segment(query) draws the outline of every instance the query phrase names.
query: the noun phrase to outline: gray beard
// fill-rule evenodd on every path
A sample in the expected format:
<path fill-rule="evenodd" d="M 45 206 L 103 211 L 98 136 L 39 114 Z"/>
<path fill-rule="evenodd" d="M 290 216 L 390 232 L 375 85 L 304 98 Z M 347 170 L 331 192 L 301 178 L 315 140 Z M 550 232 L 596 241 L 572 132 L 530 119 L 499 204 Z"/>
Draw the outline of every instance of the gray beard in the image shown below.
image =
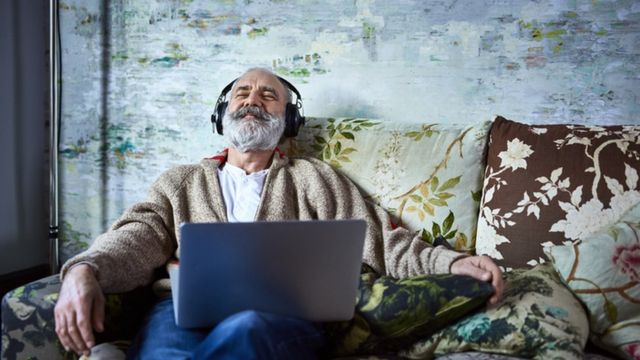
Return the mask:
<path fill-rule="evenodd" d="M 223 133 L 228 142 L 238 150 L 242 152 L 272 150 L 276 148 L 284 131 L 285 125 L 284 119 L 270 114 L 257 107 L 246 107 L 233 112 L 226 111 L 223 120 Z M 243 119 L 242 117 L 249 113 L 257 117 L 253 119 Z"/>

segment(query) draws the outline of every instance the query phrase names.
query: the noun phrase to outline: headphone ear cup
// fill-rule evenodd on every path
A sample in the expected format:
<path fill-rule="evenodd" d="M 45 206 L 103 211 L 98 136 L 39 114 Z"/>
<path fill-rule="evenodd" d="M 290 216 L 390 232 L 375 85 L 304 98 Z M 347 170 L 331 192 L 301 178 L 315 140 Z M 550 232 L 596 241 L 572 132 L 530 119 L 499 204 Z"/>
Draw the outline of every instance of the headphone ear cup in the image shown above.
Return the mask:
<path fill-rule="evenodd" d="M 304 124 L 304 117 L 301 116 L 298 108 L 296 104 L 288 103 L 286 107 L 285 126 L 284 137 L 293 137 L 297 136 L 298 132 L 300 126 Z"/>
<path fill-rule="evenodd" d="M 215 122 L 215 124 L 215 128 L 218 134 L 223 135 L 223 118 L 226 111 L 227 105 L 228 107 L 228 102 L 224 101 L 219 103 L 216 107 L 215 112 L 216 113 L 212 115 L 212 122 Z M 214 115 L 215 117 L 215 121 L 214 120 Z"/>

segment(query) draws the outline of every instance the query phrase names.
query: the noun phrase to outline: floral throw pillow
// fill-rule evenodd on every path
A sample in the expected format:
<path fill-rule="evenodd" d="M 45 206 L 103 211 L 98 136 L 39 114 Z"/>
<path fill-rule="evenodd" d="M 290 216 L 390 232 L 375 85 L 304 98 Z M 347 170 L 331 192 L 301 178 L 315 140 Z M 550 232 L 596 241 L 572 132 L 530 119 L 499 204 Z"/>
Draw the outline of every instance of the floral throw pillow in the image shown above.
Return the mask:
<path fill-rule="evenodd" d="M 333 357 L 360 354 L 369 354 L 392 353 L 408 346 L 417 340 L 425 338 L 468 313 L 482 306 L 494 291 L 491 285 L 468 276 L 448 274 L 423 275 L 406 279 L 396 279 L 385 276 L 378 276 L 364 264 L 365 271 L 361 276 L 357 303 L 353 320 L 349 321 L 326 323 L 325 327 L 328 335 L 327 353 Z"/>
<path fill-rule="evenodd" d="M 589 314 L 591 339 L 593 343 L 629 359 L 640 360 L 640 205 L 637 205 L 626 214 L 621 221 L 583 239 L 571 245 L 549 247 L 546 251 L 556 269 L 567 284 L 586 306 Z"/>
<path fill-rule="evenodd" d="M 490 256 L 505 269 L 529 267 L 545 261 L 543 247 L 566 244 L 584 237 L 616 221 L 631 207 L 640 201 L 638 174 L 640 167 L 640 126 L 629 126 L 527 125 L 497 117 L 492 125 L 485 172 L 476 246 L 476 253 Z"/>
<path fill-rule="evenodd" d="M 525 358 L 579 360 L 583 360 L 583 350 L 588 338 L 588 320 L 583 308 L 571 292 L 562 282 L 558 275 L 550 264 L 543 264 L 528 270 L 520 269 L 505 273 L 506 286 L 503 300 L 497 305 L 472 314 L 445 328 L 431 336 L 415 343 L 412 347 L 400 353 L 401 356 L 413 359 L 431 358 L 459 352 L 476 351 L 502 354 Z"/>

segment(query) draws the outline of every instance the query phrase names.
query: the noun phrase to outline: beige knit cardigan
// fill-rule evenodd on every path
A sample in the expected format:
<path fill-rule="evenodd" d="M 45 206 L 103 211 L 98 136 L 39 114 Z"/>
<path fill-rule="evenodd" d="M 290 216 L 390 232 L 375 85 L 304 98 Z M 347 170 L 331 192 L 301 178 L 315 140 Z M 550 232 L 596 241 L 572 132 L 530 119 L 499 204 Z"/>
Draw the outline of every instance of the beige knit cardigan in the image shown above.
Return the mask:
<path fill-rule="evenodd" d="M 90 248 L 67 261 L 61 271 L 62 279 L 71 266 L 80 262 L 87 262 L 97 270 L 99 283 L 105 292 L 123 292 L 151 283 L 154 279 L 155 270 L 178 258 L 180 241 L 179 224 L 187 222 L 214 222 L 227 221 L 225 206 L 216 170 L 226 159 L 226 153 L 211 158 L 202 160 L 200 164 L 178 166 L 163 173 L 153 185 L 145 201 L 133 205 L 114 223 L 109 231 L 96 238 Z M 428 273 L 447 273 L 453 261 L 464 255 L 441 247 L 434 248 L 410 231 L 400 227 L 393 229 L 389 215 L 381 208 L 366 201 L 353 183 L 344 176 L 335 172 L 330 166 L 316 159 L 300 157 L 287 157 L 276 151 L 267 175 L 255 219 L 259 221 L 330 219 L 364 219 L 368 225 L 364 248 L 363 261 L 379 273 L 401 278 Z M 165 292 L 171 288 L 167 278 L 156 281 L 154 287 L 157 292 Z"/>

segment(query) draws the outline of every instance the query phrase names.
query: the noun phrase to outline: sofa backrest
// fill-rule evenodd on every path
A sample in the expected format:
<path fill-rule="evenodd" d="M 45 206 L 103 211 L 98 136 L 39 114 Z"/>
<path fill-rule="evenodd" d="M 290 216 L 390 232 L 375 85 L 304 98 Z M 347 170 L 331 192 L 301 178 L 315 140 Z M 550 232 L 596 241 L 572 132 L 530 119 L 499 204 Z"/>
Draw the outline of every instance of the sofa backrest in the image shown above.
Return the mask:
<path fill-rule="evenodd" d="M 385 122 L 381 120 L 358 118 L 307 118 L 307 124 L 296 138 L 287 140 L 280 148 L 290 155 L 309 155 L 325 161 L 350 178 L 370 200 L 376 202 L 392 214 L 397 224 L 422 234 L 424 239 L 431 242 L 437 235 L 442 235 L 458 250 L 473 252 L 475 242 L 478 208 L 481 194 L 484 154 L 490 122 L 482 122 L 470 125 Z"/>
<path fill-rule="evenodd" d="M 474 250 L 478 206 L 484 155 L 490 122 L 483 122 L 471 125 L 454 125 L 419 123 L 401 123 L 371 119 L 339 118 L 307 118 L 307 123 L 296 138 L 287 140 L 280 148 L 293 155 L 312 155 L 327 162 L 352 179 L 364 194 L 396 216 L 398 223 L 412 230 L 421 232 L 428 241 L 439 234 L 445 235 L 456 250 Z M 151 184 L 162 172 L 175 165 L 198 162 L 201 158 L 213 155 L 225 146 L 225 138 L 201 130 L 193 134 L 180 127 L 181 131 L 173 130 L 164 126 L 147 128 L 144 123 L 110 125 L 106 135 L 107 146 L 104 153 L 100 151 L 102 144 L 98 135 L 66 141 L 62 146 L 60 167 L 61 233 L 63 261 L 83 250 L 131 205 L 144 199 Z"/>

